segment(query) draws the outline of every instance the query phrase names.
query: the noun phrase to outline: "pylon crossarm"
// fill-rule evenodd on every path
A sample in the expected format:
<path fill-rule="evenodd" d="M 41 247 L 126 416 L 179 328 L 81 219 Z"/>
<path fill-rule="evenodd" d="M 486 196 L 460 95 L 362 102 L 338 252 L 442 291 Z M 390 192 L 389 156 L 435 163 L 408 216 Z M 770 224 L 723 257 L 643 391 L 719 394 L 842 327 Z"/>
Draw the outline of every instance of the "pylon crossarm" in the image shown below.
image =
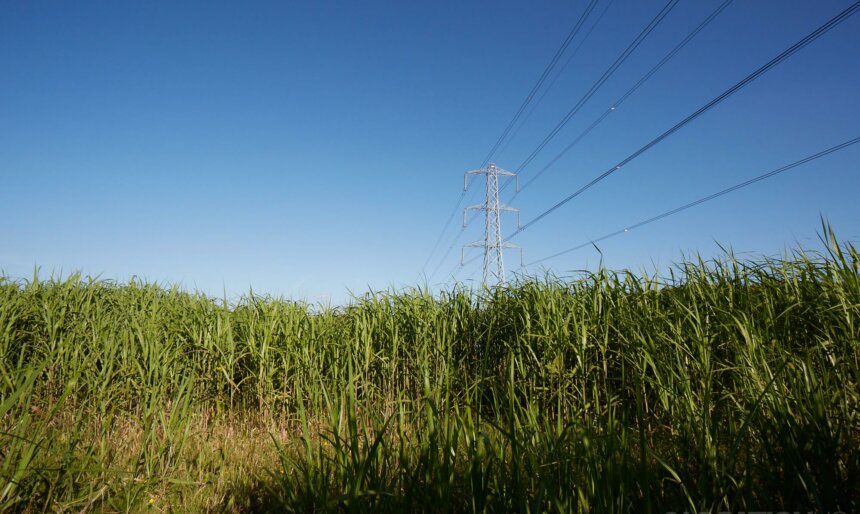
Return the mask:
<path fill-rule="evenodd" d="M 472 170 L 464 173 L 464 191 L 468 191 L 468 183 L 469 177 L 470 175 L 481 174 L 485 173 L 485 171 L 481 169 L 477 169 L 479 170 Z"/>
<path fill-rule="evenodd" d="M 469 210 L 483 210 L 487 207 L 481 204 L 475 204 L 477 205 L 468 206 L 464 208 L 463 223 L 463 227 L 466 227 L 468 223 L 467 219 Z"/>
<path fill-rule="evenodd" d="M 502 244 L 502 249 L 504 249 L 519 250 L 520 256 L 520 267 L 523 267 L 523 250 L 521 246 L 514 244 L 513 244 L 506 241 Z"/>

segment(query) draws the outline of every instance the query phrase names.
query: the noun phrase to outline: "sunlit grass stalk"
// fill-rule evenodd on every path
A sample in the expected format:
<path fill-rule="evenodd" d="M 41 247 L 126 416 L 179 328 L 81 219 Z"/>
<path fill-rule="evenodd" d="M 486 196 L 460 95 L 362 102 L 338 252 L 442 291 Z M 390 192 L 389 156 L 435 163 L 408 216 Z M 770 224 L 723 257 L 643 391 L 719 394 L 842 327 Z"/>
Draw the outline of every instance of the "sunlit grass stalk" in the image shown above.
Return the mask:
<path fill-rule="evenodd" d="M 797 250 L 780 258 L 740 259 L 729 251 L 720 260 L 687 259 L 664 276 L 600 270 L 566 279 L 548 276 L 490 290 L 372 292 L 339 309 L 250 295 L 233 303 L 137 280 L 122 284 L 73 276 L 60 280 L 0 281 L 0 510 L 208 510 L 522 512 L 648 512 L 726 510 L 860 510 L 860 258 L 852 244 L 842 243 L 824 226 L 824 253 Z"/>

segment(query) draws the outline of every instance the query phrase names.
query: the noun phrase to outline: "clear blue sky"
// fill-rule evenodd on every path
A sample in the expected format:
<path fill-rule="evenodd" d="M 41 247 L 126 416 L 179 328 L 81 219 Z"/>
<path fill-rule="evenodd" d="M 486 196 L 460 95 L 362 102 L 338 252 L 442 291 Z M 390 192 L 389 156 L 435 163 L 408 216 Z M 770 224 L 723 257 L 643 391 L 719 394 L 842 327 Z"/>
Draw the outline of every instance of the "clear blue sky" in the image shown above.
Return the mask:
<path fill-rule="evenodd" d="M 135 275 L 217 295 L 253 291 L 312 301 L 344 302 L 348 293 L 423 283 L 421 269 L 462 187 L 462 173 L 480 163 L 585 6 L 584 0 L 523 2 L 2 2 L 0 13 L 0 266 L 7 276 L 28 277 L 37 264 L 45 275 L 75 271 L 123 280 Z M 855 16 L 628 166 L 517 237 L 529 262 L 860 135 L 860 15 Z M 849 5 L 847 0 L 737 0 L 606 121 L 514 201 L 525 222 L 666 129 Z M 662 268 L 688 251 L 714 255 L 717 241 L 743 252 L 774 254 L 795 243 L 814 244 L 821 214 L 829 219 L 842 238 L 860 240 L 860 149 L 858 145 L 771 180 L 601 244 L 604 260 L 610 267 Z M 616 0 L 541 103 L 496 162 L 514 169 L 663 5 L 662 1 Z M 682 1 L 523 174 L 525 181 L 572 139 L 719 4 L 715 1 Z M 560 273 L 597 266 L 600 256 L 591 248 L 544 263 Z M 459 245 L 431 282 L 440 283 L 459 258 Z M 426 272 L 431 271 L 456 232 L 450 229 Z M 480 238 L 481 224 L 474 223 L 463 241 Z M 478 261 L 459 276 L 477 278 Z"/>

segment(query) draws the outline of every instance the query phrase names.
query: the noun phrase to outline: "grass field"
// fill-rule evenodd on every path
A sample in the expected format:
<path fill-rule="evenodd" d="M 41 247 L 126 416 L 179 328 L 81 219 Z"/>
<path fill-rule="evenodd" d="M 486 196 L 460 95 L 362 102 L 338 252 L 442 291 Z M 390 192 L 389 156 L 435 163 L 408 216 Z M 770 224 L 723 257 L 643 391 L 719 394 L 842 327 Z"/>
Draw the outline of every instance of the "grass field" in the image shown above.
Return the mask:
<path fill-rule="evenodd" d="M 828 253 L 795 252 L 781 259 L 695 261 L 678 264 L 668 278 L 602 271 L 567 280 L 548 278 L 484 292 L 455 288 L 438 295 L 422 290 L 370 294 L 336 310 L 250 295 L 236 305 L 140 281 L 121 284 L 73 276 L 62 280 L 0 281 L 0 512 L 248 511 L 451 512 L 631 512 L 781 510 L 860 512 L 860 256 L 850 244 L 839 245 L 827 230 Z"/>

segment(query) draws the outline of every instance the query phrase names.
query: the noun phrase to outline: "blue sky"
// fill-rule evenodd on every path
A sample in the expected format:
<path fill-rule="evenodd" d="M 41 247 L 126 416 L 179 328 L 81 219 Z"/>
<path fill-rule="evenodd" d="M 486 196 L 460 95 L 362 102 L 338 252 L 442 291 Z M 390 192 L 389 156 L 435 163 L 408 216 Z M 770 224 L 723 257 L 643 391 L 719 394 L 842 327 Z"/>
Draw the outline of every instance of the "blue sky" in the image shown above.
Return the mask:
<path fill-rule="evenodd" d="M 462 188 L 462 173 L 479 165 L 584 8 L 586 2 L 45 2 L 3 2 L 0 14 L 0 267 L 8 277 L 28 277 L 40 265 L 43 276 L 74 271 L 121 280 L 136 276 L 232 297 L 249 290 L 311 301 L 345 302 L 348 293 L 425 283 L 422 267 Z M 528 262 L 609 232 L 860 135 L 860 15 L 856 15 L 620 171 L 518 236 Z M 592 133 L 513 201 L 525 222 L 626 156 L 851 4 L 846 0 L 736 1 Z M 820 215 L 828 218 L 843 239 L 860 240 L 860 144 L 804 167 L 601 244 L 602 256 L 590 248 L 542 263 L 560 274 L 604 263 L 612 268 L 661 269 L 690 251 L 713 256 L 721 242 L 740 252 L 776 254 L 796 244 L 815 245 Z M 615 0 L 533 113 L 496 160 L 503 167 L 514 170 L 664 4 L 660 1 Z M 715 8 L 719 1 L 681 2 L 522 174 L 526 181 Z M 443 283 L 459 258 L 459 244 L 429 282 Z M 458 230 L 450 227 L 424 274 L 431 273 Z M 472 224 L 461 243 L 481 237 L 481 223 Z M 478 260 L 457 277 L 480 278 Z M 610 0 L 600 0 L 591 24 Z M 510 252 L 507 263 L 517 265 L 520 257 Z"/>

